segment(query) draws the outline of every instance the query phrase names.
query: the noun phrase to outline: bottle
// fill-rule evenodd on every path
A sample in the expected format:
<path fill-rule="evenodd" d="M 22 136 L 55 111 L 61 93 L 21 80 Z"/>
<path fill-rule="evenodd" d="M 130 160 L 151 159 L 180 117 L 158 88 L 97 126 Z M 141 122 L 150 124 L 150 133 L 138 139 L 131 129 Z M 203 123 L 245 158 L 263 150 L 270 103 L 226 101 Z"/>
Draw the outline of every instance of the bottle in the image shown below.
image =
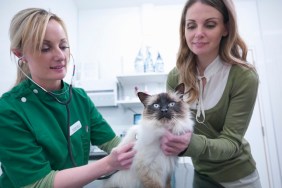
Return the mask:
<path fill-rule="evenodd" d="M 153 72 L 155 71 L 154 64 L 152 57 L 152 55 L 150 51 L 150 49 L 151 48 L 147 47 L 147 55 L 145 61 L 144 68 L 144 72 L 148 73 L 149 72 Z"/>
<path fill-rule="evenodd" d="M 136 73 L 143 73 L 144 71 L 144 63 L 143 56 L 141 50 L 142 49 L 140 49 L 135 59 L 134 65 L 134 69 Z"/>
<path fill-rule="evenodd" d="M 162 58 L 161 57 L 160 53 L 159 52 L 155 63 L 155 72 L 164 72 L 164 63 Z"/>

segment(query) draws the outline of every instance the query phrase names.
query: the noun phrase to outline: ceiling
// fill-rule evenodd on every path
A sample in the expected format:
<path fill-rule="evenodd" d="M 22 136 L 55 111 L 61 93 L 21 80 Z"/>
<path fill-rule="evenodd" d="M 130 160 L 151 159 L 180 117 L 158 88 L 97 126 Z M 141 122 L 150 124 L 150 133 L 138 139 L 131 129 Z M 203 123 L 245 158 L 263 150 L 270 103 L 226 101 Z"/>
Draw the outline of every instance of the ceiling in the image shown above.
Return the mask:
<path fill-rule="evenodd" d="M 114 8 L 128 7 L 135 6 L 139 6 L 143 4 L 154 4 L 159 5 L 178 4 L 183 4 L 187 1 L 185 0 L 102 0 L 74 0 L 74 1 L 79 9 L 95 9 Z"/>

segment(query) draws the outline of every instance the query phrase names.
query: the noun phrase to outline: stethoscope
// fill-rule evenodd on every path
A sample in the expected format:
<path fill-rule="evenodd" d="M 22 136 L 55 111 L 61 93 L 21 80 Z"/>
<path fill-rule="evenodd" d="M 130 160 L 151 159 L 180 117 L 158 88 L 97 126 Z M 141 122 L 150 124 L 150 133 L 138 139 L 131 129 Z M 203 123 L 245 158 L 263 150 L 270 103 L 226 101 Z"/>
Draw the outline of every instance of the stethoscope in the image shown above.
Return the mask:
<path fill-rule="evenodd" d="M 72 55 L 70 55 L 73 61 L 73 73 L 72 71 L 71 81 L 68 88 L 69 98 L 64 101 L 62 101 L 56 97 L 56 94 L 55 94 L 50 91 L 48 91 L 44 88 L 38 84 L 28 75 L 24 72 L 20 66 L 20 64 L 22 61 L 23 56 L 19 58 L 17 64 L 18 69 L 24 74 L 27 79 L 28 79 L 33 83 L 40 88 L 49 95 L 57 102 L 60 104 L 64 105 L 66 107 L 67 115 L 67 144 L 69 156 L 72 163 L 75 168 L 77 165 L 73 156 L 72 150 L 71 147 L 70 128 L 70 112 L 69 105 L 72 99 L 72 89 L 73 81 L 75 74 L 75 66 L 74 59 Z M 63 94 L 62 92 L 61 94 Z"/>
<path fill-rule="evenodd" d="M 28 79 L 33 83 L 40 88 L 49 95 L 57 102 L 60 104 L 65 105 L 67 113 L 67 141 L 68 153 L 71 161 L 74 167 L 77 167 L 77 164 L 73 156 L 72 150 L 71 148 L 70 129 L 70 112 L 69 105 L 71 101 L 72 97 L 72 89 L 73 81 L 75 73 L 75 65 L 73 56 L 71 54 L 71 57 L 73 61 L 73 70 L 70 84 L 69 85 L 68 91 L 69 93 L 69 98 L 64 101 L 59 100 L 56 96 L 57 95 L 51 92 L 52 91 L 47 91 L 46 89 L 42 87 L 38 84 L 29 76 L 24 72 L 20 66 L 20 62 L 21 62 L 23 57 L 20 57 L 17 63 L 17 66 L 19 69 L 25 76 Z M 118 171 L 115 171 L 111 173 L 110 174 L 101 176 L 102 177 L 96 178 L 99 180 L 107 179 L 117 172 Z M 65 92 L 61 93 L 62 94 Z"/>

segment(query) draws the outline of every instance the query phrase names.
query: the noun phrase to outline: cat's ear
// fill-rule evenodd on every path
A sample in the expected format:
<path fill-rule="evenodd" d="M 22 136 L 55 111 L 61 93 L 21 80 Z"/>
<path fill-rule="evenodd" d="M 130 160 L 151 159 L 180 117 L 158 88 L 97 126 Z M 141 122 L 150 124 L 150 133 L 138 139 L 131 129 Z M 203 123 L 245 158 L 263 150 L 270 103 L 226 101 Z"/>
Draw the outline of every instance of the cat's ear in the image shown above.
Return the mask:
<path fill-rule="evenodd" d="M 150 96 L 149 94 L 142 92 L 138 92 L 137 95 L 142 103 L 143 103 L 144 106 L 146 106 L 145 100 Z"/>
<path fill-rule="evenodd" d="M 183 96 L 185 91 L 185 87 L 184 83 L 180 83 L 180 84 L 176 86 L 175 91 L 176 92 L 181 95 Z"/>

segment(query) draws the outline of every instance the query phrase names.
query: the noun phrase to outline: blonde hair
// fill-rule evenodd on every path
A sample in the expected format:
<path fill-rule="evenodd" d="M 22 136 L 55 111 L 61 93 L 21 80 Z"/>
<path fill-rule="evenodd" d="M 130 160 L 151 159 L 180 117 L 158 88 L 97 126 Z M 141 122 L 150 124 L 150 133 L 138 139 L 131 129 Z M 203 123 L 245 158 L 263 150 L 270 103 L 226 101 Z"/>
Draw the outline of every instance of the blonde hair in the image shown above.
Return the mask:
<path fill-rule="evenodd" d="M 196 56 L 189 48 L 186 42 L 185 35 L 185 19 L 187 11 L 194 3 L 199 2 L 213 7 L 219 11 L 223 16 L 224 22 L 228 29 L 228 35 L 222 38 L 220 44 L 219 51 L 219 55 L 222 60 L 227 63 L 240 65 L 254 69 L 250 63 L 246 63 L 247 51 L 248 51 L 247 46 L 243 40 L 240 36 L 238 32 L 237 21 L 235 9 L 234 5 L 232 0 L 188 0 L 185 5 L 182 12 L 180 24 L 180 45 L 177 57 L 177 61 L 176 65 L 178 70 L 180 74 L 179 81 L 185 83 L 186 88 L 188 88 L 189 98 L 188 102 L 192 102 L 198 99 L 199 95 L 199 90 L 197 86 L 197 82 L 196 75 L 197 71 L 196 66 Z"/>
<path fill-rule="evenodd" d="M 49 20 L 53 19 L 57 21 L 63 28 L 67 37 L 67 31 L 63 20 L 56 15 L 43 9 L 37 8 L 30 8 L 19 11 L 14 17 L 11 22 L 9 31 L 10 35 L 10 52 L 12 53 L 13 50 L 17 50 L 22 54 L 28 47 L 26 46 L 30 46 L 33 53 L 41 52 L 42 47 L 46 29 Z M 27 64 L 23 62 L 20 57 L 18 64 L 22 70 L 17 69 L 17 77 L 15 85 L 19 84 L 21 82 L 26 79 L 25 75 L 21 72 L 23 71 L 30 76 L 30 72 Z"/>

